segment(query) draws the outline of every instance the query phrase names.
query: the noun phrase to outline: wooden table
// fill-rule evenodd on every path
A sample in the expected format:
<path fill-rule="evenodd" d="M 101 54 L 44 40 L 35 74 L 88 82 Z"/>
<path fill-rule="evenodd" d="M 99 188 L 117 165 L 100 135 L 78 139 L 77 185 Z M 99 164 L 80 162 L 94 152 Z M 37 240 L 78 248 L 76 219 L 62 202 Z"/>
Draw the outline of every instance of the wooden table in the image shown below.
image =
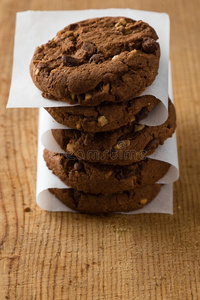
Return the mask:
<path fill-rule="evenodd" d="M 72 300 L 77 299 L 99 300 L 106 299 L 140 300 L 157 299 L 200 299 L 200 187 L 200 113 L 199 88 L 200 52 L 199 25 L 200 2 L 196 0 L 189 1 L 127 0 L 122 1 L 100 0 L 83 1 L 20 0 L 0 0 L 0 128 L 0 235 L 0 299 L 68 299 Z M 15 12 L 26 10 L 68 10 L 111 7 L 141 9 L 168 12 L 171 19 L 171 52 L 174 98 L 177 111 L 178 125 L 177 132 L 180 169 L 180 179 L 174 184 L 174 215 L 153 214 L 132 216 L 126 215 L 101 216 L 97 217 L 70 213 L 48 213 L 37 207 L 35 201 L 37 138 L 37 109 L 6 109 L 12 68 L 13 42 L 15 26 Z"/>

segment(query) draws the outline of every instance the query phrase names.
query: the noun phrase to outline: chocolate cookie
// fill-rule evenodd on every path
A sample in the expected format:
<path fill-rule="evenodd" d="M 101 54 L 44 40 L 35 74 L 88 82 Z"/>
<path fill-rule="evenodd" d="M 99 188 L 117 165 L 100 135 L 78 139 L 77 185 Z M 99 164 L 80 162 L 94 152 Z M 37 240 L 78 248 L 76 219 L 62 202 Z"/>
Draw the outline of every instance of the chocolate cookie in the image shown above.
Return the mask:
<path fill-rule="evenodd" d="M 169 101 L 169 115 L 167 121 L 161 125 L 157 126 L 147 126 L 140 124 L 128 125 L 112 131 L 95 133 L 86 133 L 73 129 L 53 129 L 52 133 L 55 139 L 62 149 L 68 153 L 74 155 L 80 159 L 92 162 L 99 162 L 103 164 L 122 165 L 126 165 L 141 160 L 148 155 L 152 154 L 157 148 L 161 144 L 174 133 L 176 126 L 176 115 L 174 105 Z"/>
<path fill-rule="evenodd" d="M 149 112 L 160 102 L 156 97 L 149 95 L 145 95 L 126 102 L 120 103 L 103 103 L 95 107 L 74 106 L 60 107 L 51 107 L 46 109 L 50 114 L 57 122 L 74 129 L 76 129 L 87 132 L 100 132 L 113 130 L 126 125 L 135 123 L 147 117 Z"/>
<path fill-rule="evenodd" d="M 73 104 L 78 103 L 85 106 L 95 106 L 105 101 L 116 102 L 128 101 L 139 95 L 144 91 L 146 87 L 151 85 L 157 74 L 159 65 L 160 51 L 159 45 L 156 41 L 158 38 L 154 29 L 146 23 L 142 21 L 135 21 L 129 18 L 115 17 L 103 17 L 83 21 L 72 24 L 57 33 L 56 37 L 36 49 L 30 65 L 30 71 L 33 81 L 38 88 L 43 92 L 43 96 L 49 99 L 60 100 Z"/>
<path fill-rule="evenodd" d="M 63 203 L 70 208 L 78 212 L 94 214 L 100 213 L 123 212 L 128 212 L 140 209 L 150 203 L 157 195 L 160 191 L 161 185 L 157 184 L 149 185 L 129 191 L 125 191 L 121 193 L 107 194 L 108 195 L 98 194 L 96 195 L 89 193 L 80 192 L 76 190 L 72 189 L 62 189 L 52 188 L 48 190 L 53 194 Z"/>
<path fill-rule="evenodd" d="M 126 166 L 118 166 L 104 165 L 97 163 L 96 164 L 79 160 L 76 158 L 53 152 L 46 149 L 44 151 L 44 159 L 48 168 L 62 181 L 70 187 L 74 189 L 88 193 L 96 194 L 100 193 L 104 194 L 111 193 L 116 193 L 129 190 L 146 185 L 150 185 L 156 182 L 166 174 L 170 166 L 169 164 L 158 160 L 148 159 Z"/>

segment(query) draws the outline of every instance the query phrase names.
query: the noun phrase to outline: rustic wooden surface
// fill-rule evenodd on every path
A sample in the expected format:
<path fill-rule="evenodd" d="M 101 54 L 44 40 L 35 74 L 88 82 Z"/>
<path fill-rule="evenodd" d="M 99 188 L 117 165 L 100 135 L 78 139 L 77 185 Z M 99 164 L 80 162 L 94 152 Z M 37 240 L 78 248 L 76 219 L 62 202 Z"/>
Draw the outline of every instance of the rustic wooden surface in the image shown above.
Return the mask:
<path fill-rule="evenodd" d="M 126 0 L 122 1 L 116 0 L 67 1 L 37 0 L 0 0 L 0 145 L 0 299 L 24 299 L 28 300 L 43 299 L 95 299 L 128 299 L 156 300 L 165 299 L 200 299 L 200 190 L 199 186 L 200 172 L 200 110 L 199 89 L 200 51 L 199 26 L 200 2 L 196 0 L 190 1 Z M 174 96 L 178 120 L 177 135 L 181 177 L 174 186 L 174 216 L 151 214 L 151 215 L 99 217 L 66 213 L 50 213 L 43 211 L 35 205 L 35 196 L 37 133 L 37 109 L 5 109 L 9 91 L 12 67 L 13 41 L 15 25 L 15 12 L 26 10 L 63 10 L 97 8 L 108 8 L 117 7 L 169 12 L 171 20 L 171 54 Z"/>

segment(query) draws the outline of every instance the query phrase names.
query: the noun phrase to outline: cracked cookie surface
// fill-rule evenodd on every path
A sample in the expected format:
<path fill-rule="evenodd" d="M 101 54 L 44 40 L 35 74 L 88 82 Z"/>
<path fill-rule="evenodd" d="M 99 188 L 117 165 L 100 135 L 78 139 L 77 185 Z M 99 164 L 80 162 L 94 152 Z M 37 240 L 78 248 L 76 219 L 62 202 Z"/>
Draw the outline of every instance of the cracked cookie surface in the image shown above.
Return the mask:
<path fill-rule="evenodd" d="M 149 112 L 160 102 L 156 97 L 149 95 L 145 95 L 126 102 L 118 103 L 107 103 L 105 102 L 95 107 L 86 107 L 78 105 L 73 107 L 69 106 L 65 107 L 55 107 L 45 108 L 49 113 L 57 122 L 74 129 L 77 129 L 86 132 L 100 132 L 113 130 L 126 125 L 135 123 L 147 117 Z"/>
<path fill-rule="evenodd" d="M 146 126 L 142 124 L 137 124 L 129 125 L 107 132 L 87 133 L 72 129 L 52 129 L 52 133 L 56 141 L 64 151 L 86 161 L 95 162 L 99 162 L 103 164 L 120 165 L 126 165 L 143 159 L 148 155 L 152 154 L 160 144 L 161 146 L 167 138 L 171 137 L 175 130 L 176 126 L 176 117 L 175 108 L 171 101 L 169 101 L 169 114 L 166 122 L 158 126 Z"/>
<path fill-rule="evenodd" d="M 107 194 L 108 195 L 99 194 L 93 195 L 95 194 L 81 192 L 70 188 L 68 189 L 64 189 L 52 188 L 48 190 L 53 194 L 63 203 L 70 208 L 76 211 L 84 213 L 96 214 L 100 213 L 123 212 L 128 212 L 140 209 L 148 204 L 157 196 L 160 191 L 161 185 L 157 184 L 149 185 L 129 191 L 125 191 L 121 193 Z"/>
<path fill-rule="evenodd" d="M 142 21 L 135 21 L 131 19 L 123 17 L 103 17 L 83 21 L 72 24 L 57 33 L 56 37 L 36 49 L 30 65 L 30 71 L 33 81 L 38 88 L 43 92 L 43 96 L 49 99 L 59 100 L 74 104 L 78 103 L 85 106 L 94 106 L 99 104 L 104 101 L 117 102 L 127 101 L 141 94 L 147 86 L 151 85 L 157 74 L 159 65 L 160 49 L 156 32 L 152 27 Z"/>
<path fill-rule="evenodd" d="M 134 189 L 135 188 L 156 183 L 161 178 L 169 171 L 170 164 L 161 161 L 150 159 L 146 159 L 139 162 L 131 164 L 127 166 L 114 166 L 88 162 L 79 160 L 75 157 L 71 157 L 64 154 L 55 153 L 45 149 L 43 155 L 47 166 L 59 179 L 72 188 L 86 193 L 99 194 L 117 193 Z"/>

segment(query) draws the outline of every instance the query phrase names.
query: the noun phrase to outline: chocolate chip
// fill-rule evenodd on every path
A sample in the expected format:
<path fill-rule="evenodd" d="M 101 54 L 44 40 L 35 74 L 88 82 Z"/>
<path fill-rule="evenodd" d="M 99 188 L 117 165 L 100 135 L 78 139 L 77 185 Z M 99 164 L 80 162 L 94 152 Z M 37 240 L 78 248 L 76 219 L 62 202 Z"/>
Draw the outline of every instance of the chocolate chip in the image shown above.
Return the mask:
<path fill-rule="evenodd" d="M 47 44 L 49 48 L 54 48 L 58 45 L 54 42 L 56 41 L 49 41 Z"/>
<path fill-rule="evenodd" d="M 151 53 L 156 52 L 154 51 L 158 49 L 158 43 L 153 39 L 149 38 L 143 42 L 142 45 L 142 50 L 146 53 Z"/>
<path fill-rule="evenodd" d="M 78 28 L 76 27 L 80 26 L 76 23 L 71 24 L 69 26 L 69 30 L 74 30 Z"/>
<path fill-rule="evenodd" d="M 89 63 L 95 62 L 93 63 L 99 64 L 103 62 L 103 60 L 104 56 L 101 54 L 95 54 L 91 56 L 89 60 Z"/>
<path fill-rule="evenodd" d="M 141 40 L 136 40 L 138 41 L 130 42 L 127 46 L 130 52 L 131 51 L 135 49 L 137 50 L 141 49 Z"/>
<path fill-rule="evenodd" d="M 116 178 L 119 180 L 123 179 L 136 175 L 135 170 L 127 169 L 128 168 L 124 168 L 122 169 L 117 173 Z"/>
<path fill-rule="evenodd" d="M 30 212 L 31 211 L 30 207 L 27 207 L 23 210 L 26 212 Z"/>
<path fill-rule="evenodd" d="M 124 26 L 119 26 L 117 30 L 123 33 L 124 35 L 126 31 Z"/>
<path fill-rule="evenodd" d="M 92 139 L 94 138 L 94 133 L 91 132 L 87 132 L 83 137 L 83 144 L 86 145 L 90 144 Z"/>
<path fill-rule="evenodd" d="M 122 170 L 120 172 L 116 174 L 116 178 L 119 180 L 124 179 L 125 178 Z"/>
<path fill-rule="evenodd" d="M 81 195 L 81 193 L 79 191 L 75 190 L 74 189 L 73 202 L 76 208 L 78 207 L 79 202 Z"/>
<path fill-rule="evenodd" d="M 78 162 L 77 161 L 74 165 L 74 170 L 77 171 L 81 171 L 83 168 L 83 164 Z"/>
<path fill-rule="evenodd" d="M 145 107 L 143 107 L 137 115 L 137 122 L 138 122 L 143 119 L 147 117 L 149 112 L 147 108 Z"/>
<path fill-rule="evenodd" d="M 41 63 L 38 63 L 37 67 L 40 69 L 48 67 L 47 66 L 47 64 L 43 62 L 39 62 Z"/>
<path fill-rule="evenodd" d="M 69 160 L 73 160 L 73 161 L 78 159 L 74 156 L 68 153 L 64 153 L 61 155 Z"/>
<path fill-rule="evenodd" d="M 76 66 L 80 65 L 80 61 L 77 59 L 71 56 L 65 54 L 64 53 L 62 57 L 62 61 L 65 67 L 66 66 L 70 66 L 68 67 L 72 66 Z"/>
<path fill-rule="evenodd" d="M 147 145 L 144 150 L 149 153 L 150 152 L 154 150 L 158 147 L 159 143 L 159 140 L 158 139 L 154 139 L 150 141 Z"/>
<path fill-rule="evenodd" d="M 116 153 L 117 151 L 113 148 L 111 148 L 110 153 L 110 157 L 111 155 L 112 159 L 115 159 L 116 157 Z"/>
<path fill-rule="evenodd" d="M 88 58 L 89 58 L 95 53 L 96 49 L 96 48 L 95 44 L 94 44 L 90 42 L 85 42 L 82 47 L 82 49 L 86 51 L 87 53 Z"/>
<path fill-rule="evenodd" d="M 89 123 L 94 122 L 95 122 L 96 119 L 93 117 L 85 117 L 83 120 L 83 125 L 87 125 Z M 95 124 L 96 123 L 94 123 L 94 124 Z"/>
<path fill-rule="evenodd" d="M 136 175 L 136 174 L 135 170 L 127 169 L 126 168 L 125 173 L 126 178 Z"/>

